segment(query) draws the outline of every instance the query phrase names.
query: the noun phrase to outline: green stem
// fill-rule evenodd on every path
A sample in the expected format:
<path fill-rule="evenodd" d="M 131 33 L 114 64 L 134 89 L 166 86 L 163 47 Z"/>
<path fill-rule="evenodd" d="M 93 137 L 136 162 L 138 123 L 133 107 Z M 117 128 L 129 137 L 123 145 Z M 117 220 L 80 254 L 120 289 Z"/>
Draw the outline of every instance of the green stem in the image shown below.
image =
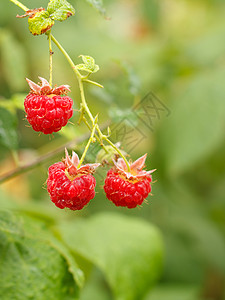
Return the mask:
<path fill-rule="evenodd" d="M 106 136 L 103 136 L 103 139 L 107 142 L 113 147 L 111 148 L 114 148 L 123 159 L 125 162 L 127 167 L 127 171 L 130 172 L 131 172 L 129 163 L 125 157 L 120 150 L 120 149 L 115 146 Z"/>
<path fill-rule="evenodd" d="M 94 118 L 92 114 L 89 109 L 88 105 L 87 105 L 84 93 L 83 82 L 81 77 L 78 77 L 78 82 L 81 96 L 82 106 L 83 108 L 87 113 L 92 123 L 93 126 L 94 124 Z"/>
<path fill-rule="evenodd" d="M 30 9 L 28 8 L 17 0 L 10 0 L 10 1 L 22 9 L 22 10 L 27 11 Z"/>
<path fill-rule="evenodd" d="M 96 124 L 95 123 L 92 129 L 91 135 L 88 141 L 88 143 L 87 143 L 81 158 L 79 163 L 77 167 L 78 169 L 82 164 L 83 162 L 87 152 L 89 148 L 91 143 L 93 140 L 95 133 L 96 128 Z"/>
<path fill-rule="evenodd" d="M 100 84 L 94 81 L 92 81 L 88 79 L 83 79 L 83 82 L 86 82 L 97 86 L 101 88 L 102 88 L 104 87 Z"/>
<path fill-rule="evenodd" d="M 95 135 L 94 135 L 96 139 L 104 150 L 105 150 L 106 153 L 110 153 L 109 152 L 106 148 L 104 144 L 102 143 L 102 139 L 101 141 L 99 137 L 95 132 Z M 89 129 L 91 132 L 91 127 L 86 118 L 85 119 L 84 115 L 82 119 L 83 121 Z M 97 130 L 98 126 L 96 123 L 96 128 Z"/>
<path fill-rule="evenodd" d="M 50 72 L 49 77 L 49 83 L 52 88 L 52 82 L 53 66 L 53 53 L 52 49 L 51 36 L 51 32 L 50 30 L 48 34 L 49 46 L 49 74 Z"/>
<path fill-rule="evenodd" d="M 51 38 L 52 40 L 62 53 L 65 57 L 72 68 L 74 72 L 75 73 L 78 80 L 79 87 L 81 96 L 81 99 L 83 107 L 87 113 L 93 125 L 94 123 L 94 119 L 88 107 L 85 99 L 83 85 L 82 78 L 80 74 L 76 68 L 75 64 L 74 63 L 66 51 L 56 39 L 51 33 Z"/>
<path fill-rule="evenodd" d="M 51 33 L 51 39 L 59 49 L 65 57 L 75 73 L 77 77 L 81 77 L 80 73 L 76 70 L 76 67 L 72 60 L 66 51 L 62 46 Z"/>
<path fill-rule="evenodd" d="M 96 138 L 100 143 L 106 152 L 108 152 L 104 146 L 103 141 L 103 139 L 109 143 L 118 153 L 123 159 L 125 162 L 127 166 L 128 172 L 130 172 L 130 168 L 129 164 L 127 160 L 120 150 L 104 135 L 102 133 L 92 114 L 89 109 L 88 105 L 87 105 L 84 93 L 83 82 L 85 82 L 93 84 L 100 87 L 104 87 L 103 86 L 97 83 L 86 78 L 82 77 L 78 70 L 77 71 L 76 66 L 66 51 L 51 33 L 51 30 L 48 34 L 49 41 L 50 63 L 50 75 L 49 82 L 52 87 L 52 47 L 51 42 L 52 40 L 65 57 L 72 68 L 77 77 L 80 91 L 82 104 L 82 108 L 88 115 L 92 123 L 92 128 L 91 135 L 86 146 L 80 161 L 79 166 L 80 167 L 84 159 L 90 145 L 93 140 L 94 135 Z M 9 0 L 13 3 L 22 9 L 22 10 L 26 11 L 30 10 L 27 7 L 17 0 Z M 83 115 L 83 119 L 87 126 L 91 129 L 90 125 L 87 121 Z M 99 136 L 99 138 L 96 134 L 95 131 L 97 131 Z"/>

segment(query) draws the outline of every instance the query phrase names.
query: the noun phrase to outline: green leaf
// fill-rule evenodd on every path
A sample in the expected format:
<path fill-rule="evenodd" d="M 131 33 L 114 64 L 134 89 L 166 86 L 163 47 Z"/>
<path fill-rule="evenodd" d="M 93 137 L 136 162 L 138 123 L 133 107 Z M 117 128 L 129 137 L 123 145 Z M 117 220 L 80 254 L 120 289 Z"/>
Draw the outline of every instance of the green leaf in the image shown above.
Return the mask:
<path fill-rule="evenodd" d="M 49 4 L 48 5 L 47 10 L 50 16 L 53 20 L 63 21 L 67 19 L 69 17 L 75 14 L 75 10 L 72 5 L 65 0 L 50 0 Z"/>
<path fill-rule="evenodd" d="M 163 248 L 160 234 L 156 228 L 150 224 L 141 220 L 120 215 L 112 214 L 99 214 L 86 220 L 78 220 L 71 223 L 65 223 L 59 226 L 62 237 L 65 241 L 75 252 L 89 260 L 98 267 L 104 274 L 108 282 L 114 293 L 116 299 L 130 300 L 135 299 L 141 299 L 147 290 L 151 287 L 158 277 L 161 269 Z"/>
<path fill-rule="evenodd" d="M 82 56 L 79 56 L 83 58 L 82 59 L 85 65 L 86 65 L 91 69 L 93 69 L 95 65 L 95 61 L 94 58 L 93 58 L 89 56 L 80 55 Z"/>
<path fill-rule="evenodd" d="M 17 128 L 17 120 L 16 115 L 11 113 L 7 110 L 4 108 L 0 107 L 0 143 L 10 149 L 16 149 L 18 145 Z"/>
<path fill-rule="evenodd" d="M 106 11 L 104 7 L 103 6 L 103 1 L 101 0 L 86 0 L 87 4 L 88 3 L 98 11 L 98 12 L 104 16 L 106 15 Z"/>
<path fill-rule="evenodd" d="M 78 299 L 79 285 L 77 279 L 81 272 L 77 267 L 72 256 L 64 246 L 57 241 L 49 234 L 45 225 L 37 219 L 33 219 L 28 217 L 6 211 L 0 211 L 0 251 L 1 255 L 0 274 L 0 298 L 3 300 L 13 299 L 17 300 L 24 299 L 38 299 L 59 300 L 63 299 L 70 300 Z"/>
<path fill-rule="evenodd" d="M 96 72 L 99 70 L 99 66 L 95 64 L 95 62 L 94 58 L 93 58 L 89 56 L 80 55 L 81 58 L 82 56 L 82 59 L 84 63 L 85 64 L 80 64 L 76 65 L 76 69 L 84 71 L 91 73 L 95 73 Z"/>
<path fill-rule="evenodd" d="M 162 154 L 165 159 L 169 171 L 178 174 L 187 170 L 207 158 L 223 142 L 224 134 L 224 119 L 225 103 L 224 99 L 225 89 L 224 81 L 225 71 L 217 68 L 218 69 L 202 73 L 192 78 L 185 87 L 183 93 L 179 95 L 171 107 L 172 114 L 169 118 L 165 120 L 160 132 L 160 149 L 164 149 Z"/>
<path fill-rule="evenodd" d="M 34 35 L 38 35 L 42 34 L 51 29 L 51 28 L 54 24 L 54 20 L 51 19 L 48 12 L 46 11 L 39 11 L 35 13 L 33 17 L 29 17 L 28 20 L 29 28 L 30 32 Z"/>

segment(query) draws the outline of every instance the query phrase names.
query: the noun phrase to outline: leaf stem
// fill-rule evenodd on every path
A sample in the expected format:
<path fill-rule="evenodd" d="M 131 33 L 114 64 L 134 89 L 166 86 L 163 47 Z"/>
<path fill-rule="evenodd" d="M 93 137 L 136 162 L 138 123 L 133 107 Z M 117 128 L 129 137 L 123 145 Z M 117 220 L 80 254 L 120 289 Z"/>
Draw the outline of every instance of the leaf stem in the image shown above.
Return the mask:
<path fill-rule="evenodd" d="M 17 0 L 10 0 L 10 1 L 22 9 L 22 10 L 27 11 L 30 9 L 28 8 L 20 2 Z"/>
<path fill-rule="evenodd" d="M 87 79 L 83 79 L 83 82 L 86 82 L 97 86 L 101 88 L 102 88 L 104 87 L 100 84 L 94 81 Z"/>

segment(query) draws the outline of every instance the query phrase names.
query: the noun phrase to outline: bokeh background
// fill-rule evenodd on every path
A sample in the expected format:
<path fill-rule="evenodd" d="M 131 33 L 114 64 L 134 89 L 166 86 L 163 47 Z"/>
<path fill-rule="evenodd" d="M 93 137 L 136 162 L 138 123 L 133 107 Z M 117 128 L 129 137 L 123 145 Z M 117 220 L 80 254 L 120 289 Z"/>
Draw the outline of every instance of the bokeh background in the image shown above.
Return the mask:
<path fill-rule="evenodd" d="M 225 299 L 225 146 L 225 23 L 224 19 L 225 3 L 221 0 L 131 0 L 104 0 L 103 14 L 92 7 L 84 0 L 70 0 L 76 11 L 76 15 L 65 22 L 54 24 L 53 33 L 65 48 L 76 63 L 80 63 L 80 54 L 93 56 L 101 70 L 92 78 L 105 86 L 103 90 L 91 86 L 86 89 L 87 100 L 94 114 L 98 112 L 101 125 L 110 118 L 114 141 L 121 138 L 122 146 L 134 160 L 147 152 L 147 169 L 155 169 L 152 194 L 141 208 L 132 210 L 116 208 L 106 198 L 102 189 L 107 168 L 97 174 L 97 196 L 82 212 L 72 213 L 56 209 L 49 200 L 44 184 L 46 180 L 48 166 L 56 161 L 60 160 L 63 155 L 62 151 L 39 166 L 2 184 L 0 192 L 2 207 L 40 207 L 44 210 L 49 210 L 58 217 L 68 219 L 79 217 L 86 218 L 100 212 L 118 212 L 123 215 L 128 215 L 151 222 L 161 230 L 165 248 L 165 257 L 161 277 L 154 289 L 144 296 L 144 300 L 220 300 Z M 21 164 L 30 162 L 87 133 L 86 127 L 69 125 L 59 133 L 50 138 L 33 132 L 24 118 L 23 99 L 28 90 L 25 76 L 37 82 L 39 75 L 48 79 L 48 43 L 45 35 L 37 37 L 32 36 L 27 29 L 27 20 L 14 18 L 18 14 L 24 13 L 9 1 L 0 1 L 0 100 L 2 120 L 8 119 L 7 127 L 0 132 L 1 174 L 14 169 L 18 158 Z M 53 80 L 55 84 L 70 84 L 75 104 L 74 108 L 79 109 L 79 93 L 76 79 L 67 62 L 58 50 L 54 47 L 53 63 Z M 88 278 L 81 299 L 113 299 L 101 273 L 97 270 Z M 30 7 L 46 7 L 47 1 L 24 0 L 24 4 Z M 89 161 L 94 159 L 97 147 L 92 147 L 89 153 Z M 81 143 L 72 146 L 80 153 L 85 145 Z M 75 112 L 72 121 L 75 125 L 79 114 Z"/>

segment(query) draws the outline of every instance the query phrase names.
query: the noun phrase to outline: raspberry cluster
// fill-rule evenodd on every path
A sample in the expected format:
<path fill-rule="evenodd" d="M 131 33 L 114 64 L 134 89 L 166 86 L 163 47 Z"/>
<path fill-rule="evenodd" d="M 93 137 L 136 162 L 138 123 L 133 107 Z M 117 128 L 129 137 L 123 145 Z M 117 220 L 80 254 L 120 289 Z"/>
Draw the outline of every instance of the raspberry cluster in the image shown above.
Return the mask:
<path fill-rule="evenodd" d="M 49 173 L 47 181 L 47 189 L 51 199 L 54 204 L 61 209 L 68 208 L 72 210 L 80 210 L 94 198 L 96 182 L 92 174 L 99 165 L 99 163 L 83 165 L 79 166 L 79 158 L 74 151 L 71 159 L 66 149 L 66 157 L 62 162 L 58 162 L 49 167 Z M 114 167 L 109 170 L 105 181 L 104 190 L 108 199 L 113 202 L 117 206 L 121 206 L 129 208 L 134 208 L 137 206 L 142 204 L 151 191 L 151 184 L 152 178 L 150 174 L 155 170 L 147 171 L 142 170 L 146 158 L 146 154 L 130 165 L 130 172 L 127 171 L 127 167 L 123 159 L 118 159 Z"/>
<path fill-rule="evenodd" d="M 96 182 L 93 173 L 100 163 L 81 165 L 77 154 L 74 151 L 71 158 L 66 149 L 66 157 L 62 162 L 58 162 L 49 167 L 47 183 L 47 189 L 53 203 L 59 208 L 68 208 L 72 210 L 79 210 L 89 203 L 90 200 L 94 198 Z M 147 171 L 143 170 L 147 154 L 144 155 L 132 163 L 129 163 L 121 158 L 118 159 L 115 149 L 108 146 L 108 156 L 105 156 L 105 150 L 102 149 L 97 157 L 97 162 L 100 158 L 104 164 L 112 155 L 119 160 L 113 161 L 114 165 L 108 172 L 105 180 L 104 189 L 107 198 L 117 206 L 130 208 L 134 208 L 143 203 L 144 199 L 146 199 L 151 191 L 151 184 L 152 180 L 151 173 L 155 170 Z M 30 92 L 25 99 L 24 104 L 27 119 L 35 131 L 39 131 L 48 134 L 59 131 L 66 124 L 73 114 L 73 100 L 65 94 L 69 91 L 69 85 L 62 85 L 58 87 L 52 88 L 46 79 L 39 77 L 41 81 L 41 85 L 35 83 L 28 79 L 26 79 L 30 87 Z"/>

